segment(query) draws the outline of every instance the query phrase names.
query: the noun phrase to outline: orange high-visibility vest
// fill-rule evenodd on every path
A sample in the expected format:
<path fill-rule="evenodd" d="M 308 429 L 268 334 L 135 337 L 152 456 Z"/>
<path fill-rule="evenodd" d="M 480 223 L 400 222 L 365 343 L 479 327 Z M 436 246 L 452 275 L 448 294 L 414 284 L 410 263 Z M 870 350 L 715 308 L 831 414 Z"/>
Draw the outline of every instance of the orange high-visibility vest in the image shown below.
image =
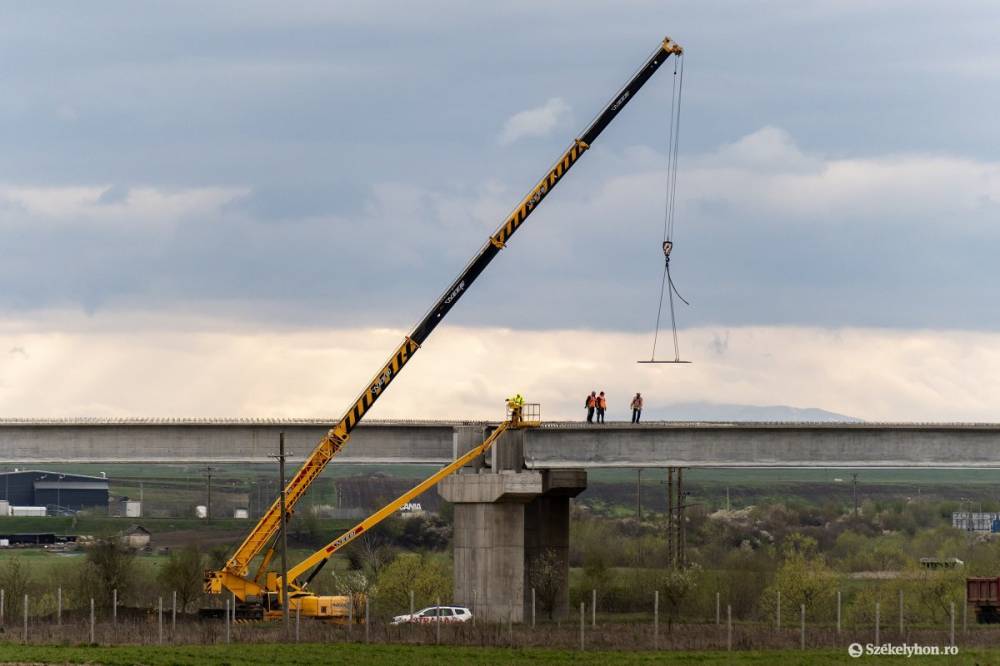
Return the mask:
<path fill-rule="evenodd" d="M 602 409 L 606 409 L 606 398 L 604 397 L 599 396 L 597 400 L 597 404 L 598 408 Z"/>
<path fill-rule="evenodd" d="M 594 408 L 596 405 L 596 397 L 592 395 L 587 397 L 586 406 L 589 408 Z"/>

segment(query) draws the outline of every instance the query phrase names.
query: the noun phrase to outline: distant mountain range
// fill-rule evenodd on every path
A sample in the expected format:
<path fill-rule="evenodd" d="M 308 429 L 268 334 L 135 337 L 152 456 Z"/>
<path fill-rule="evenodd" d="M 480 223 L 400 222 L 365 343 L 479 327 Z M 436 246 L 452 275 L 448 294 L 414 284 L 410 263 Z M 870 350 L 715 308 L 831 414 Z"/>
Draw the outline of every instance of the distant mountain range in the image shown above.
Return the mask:
<path fill-rule="evenodd" d="M 654 419 L 702 421 L 739 421 L 798 422 L 862 422 L 862 419 L 817 408 L 801 408 L 782 405 L 767 406 L 700 402 L 670 404 L 649 410 L 649 418 Z"/>

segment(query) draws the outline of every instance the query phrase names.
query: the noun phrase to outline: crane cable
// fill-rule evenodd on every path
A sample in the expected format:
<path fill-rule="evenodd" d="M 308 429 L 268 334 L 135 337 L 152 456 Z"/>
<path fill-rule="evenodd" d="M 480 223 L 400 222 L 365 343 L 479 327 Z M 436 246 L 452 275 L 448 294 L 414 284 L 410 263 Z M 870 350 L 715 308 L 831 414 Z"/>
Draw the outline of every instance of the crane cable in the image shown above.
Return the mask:
<path fill-rule="evenodd" d="M 679 346 L 673 297 L 675 295 L 687 305 L 691 305 L 677 290 L 670 274 L 670 253 L 673 247 L 680 124 L 680 117 L 683 82 L 684 59 L 682 55 L 675 60 L 669 123 L 669 133 L 667 155 L 667 181 L 664 217 L 663 248 L 665 263 L 661 286 L 651 358 L 655 362 L 655 353 L 660 327 L 664 292 L 667 291 L 675 356 L 674 361 L 680 362 Z"/>

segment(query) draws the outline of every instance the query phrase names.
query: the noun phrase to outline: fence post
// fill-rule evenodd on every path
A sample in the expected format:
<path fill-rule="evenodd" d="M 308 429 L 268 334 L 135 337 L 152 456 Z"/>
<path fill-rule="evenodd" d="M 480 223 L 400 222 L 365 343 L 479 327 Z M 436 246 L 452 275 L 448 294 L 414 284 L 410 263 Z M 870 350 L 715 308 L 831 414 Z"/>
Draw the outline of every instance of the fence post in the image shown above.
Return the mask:
<path fill-rule="evenodd" d="M 440 609 L 440 598 L 437 598 L 436 601 L 435 624 L 436 640 L 436 644 L 440 644 L 440 628 L 441 624 Z"/>
<path fill-rule="evenodd" d="M 61 586 L 57 588 L 57 625 L 61 627 L 62 621 L 62 591 Z M 1 601 L 0 605 L 2 605 Z"/>
<path fill-rule="evenodd" d="M 836 622 L 837 620 L 836 629 L 838 636 L 841 631 L 841 590 L 838 588 L 836 597 L 837 595 Z"/>
<path fill-rule="evenodd" d="M 352 590 L 348 594 L 349 603 L 348 614 L 348 628 L 350 632 L 351 628 L 352 630 L 355 611 L 354 610 L 354 594 Z"/>
<path fill-rule="evenodd" d="M 899 626 L 899 632 L 901 639 L 904 634 L 904 598 L 903 591 L 901 588 L 898 592 L 898 598 Z"/>
<path fill-rule="evenodd" d="M 585 648 L 584 638 L 585 624 L 585 602 L 580 601 L 580 606 L 580 649 L 582 652 Z"/>
<path fill-rule="evenodd" d="M 117 610 L 118 602 L 117 591 L 116 587 L 113 591 L 113 625 L 116 626 L 117 624 Z"/>
<path fill-rule="evenodd" d="M 876 602 L 875 607 L 875 645 L 880 645 L 880 602 Z"/>
<path fill-rule="evenodd" d="M 800 609 L 800 649 L 805 650 L 805 604 L 801 604 Z"/>
<path fill-rule="evenodd" d="M 716 594 L 716 624 L 718 627 L 721 623 L 721 596 L 718 591 Z"/>
<path fill-rule="evenodd" d="M 300 622 L 301 608 L 301 604 L 296 606 L 296 613 L 295 636 L 295 642 L 300 642 Z"/>
<path fill-rule="evenodd" d="M 659 615 L 659 592 L 657 589 L 654 593 L 654 649 L 658 649 L 658 635 L 659 621 L 658 623 Z"/>
<path fill-rule="evenodd" d="M 472 619 L 473 625 L 475 628 L 477 621 L 478 608 L 477 603 L 477 594 L 476 590 L 473 590 L 472 595 L 472 601 L 473 605 L 472 614 Z"/>
<path fill-rule="evenodd" d="M 24 604 L 23 621 L 24 625 L 23 630 L 23 639 L 25 644 L 29 643 L 28 642 L 28 624 L 29 602 L 29 598 L 28 594 L 24 594 Z"/>
<path fill-rule="evenodd" d="M 414 615 L 415 611 L 414 595 L 414 591 L 411 589 L 409 592 L 409 600 L 410 604 L 409 607 L 410 609 L 411 623 L 413 619 L 412 616 Z"/>
<path fill-rule="evenodd" d="M 161 595 L 158 599 L 158 640 L 159 644 L 163 644 L 163 601 Z M 227 613 L 228 611 L 228 601 L 227 603 Z"/>
<path fill-rule="evenodd" d="M 592 590 L 592 628 L 596 628 L 596 607 L 597 599 L 596 588 Z"/>
<path fill-rule="evenodd" d="M 230 600 L 226 598 L 225 603 L 225 624 L 226 644 L 230 643 L 231 639 L 231 623 Z"/>
<path fill-rule="evenodd" d="M 727 604 L 727 651 L 732 651 L 732 621 L 731 604 Z"/>
<path fill-rule="evenodd" d="M 365 600 L 365 641 L 366 645 L 369 641 L 370 631 L 370 609 L 371 601 L 370 596 L 366 595 Z"/>
<path fill-rule="evenodd" d="M 963 610 L 962 619 L 962 628 L 963 634 L 966 634 L 968 630 L 967 627 L 968 593 L 967 585 L 964 594 Z"/>
<path fill-rule="evenodd" d="M 531 625 L 533 629 L 536 625 L 536 591 L 534 587 L 532 587 L 531 592 Z"/>
<path fill-rule="evenodd" d="M 90 643 L 95 645 L 95 619 L 94 600 L 92 596 L 90 599 Z"/>
<path fill-rule="evenodd" d="M 176 630 L 177 604 L 177 593 L 175 589 L 172 593 L 172 616 L 171 620 L 172 624 L 171 626 L 172 638 Z"/>
<path fill-rule="evenodd" d="M 776 595 L 776 629 L 780 631 L 781 627 L 781 597 L 780 590 L 777 590 Z"/>
<path fill-rule="evenodd" d="M 950 645 L 953 646 L 955 645 L 955 606 L 954 602 L 950 602 Z"/>
<path fill-rule="evenodd" d="M 4 617 L 5 595 L 5 589 L 0 589 L 0 625 L 4 625 Z"/>

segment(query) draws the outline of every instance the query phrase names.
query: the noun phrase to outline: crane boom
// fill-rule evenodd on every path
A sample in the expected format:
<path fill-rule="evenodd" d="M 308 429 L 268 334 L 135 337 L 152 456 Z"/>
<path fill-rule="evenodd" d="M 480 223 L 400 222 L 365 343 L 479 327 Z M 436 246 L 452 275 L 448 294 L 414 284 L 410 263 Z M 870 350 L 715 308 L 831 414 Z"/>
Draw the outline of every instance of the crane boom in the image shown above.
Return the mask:
<path fill-rule="evenodd" d="M 346 443 L 351 432 L 432 332 L 546 196 L 670 55 L 681 55 L 682 48 L 666 37 L 645 63 L 617 93 L 581 135 L 575 140 L 543 178 L 538 182 L 489 238 L 377 373 L 338 422 L 320 441 L 309 455 L 303 465 L 286 485 L 286 509 L 289 514 L 311 484 Z M 246 576 L 251 561 L 277 533 L 280 525 L 280 508 L 277 499 L 254 527 L 220 572 L 209 572 L 206 581 L 206 590 L 220 593 L 226 578 Z"/>
<path fill-rule="evenodd" d="M 433 474 L 347 531 L 288 570 L 288 581 L 295 584 L 301 576 L 311 569 L 323 563 L 339 550 L 392 515 L 404 505 L 435 486 L 442 480 L 488 451 L 498 439 L 511 425 L 511 421 L 504 421 L 480 444 Z M 309 580 L 314 577 L 311 573 Z"/>

